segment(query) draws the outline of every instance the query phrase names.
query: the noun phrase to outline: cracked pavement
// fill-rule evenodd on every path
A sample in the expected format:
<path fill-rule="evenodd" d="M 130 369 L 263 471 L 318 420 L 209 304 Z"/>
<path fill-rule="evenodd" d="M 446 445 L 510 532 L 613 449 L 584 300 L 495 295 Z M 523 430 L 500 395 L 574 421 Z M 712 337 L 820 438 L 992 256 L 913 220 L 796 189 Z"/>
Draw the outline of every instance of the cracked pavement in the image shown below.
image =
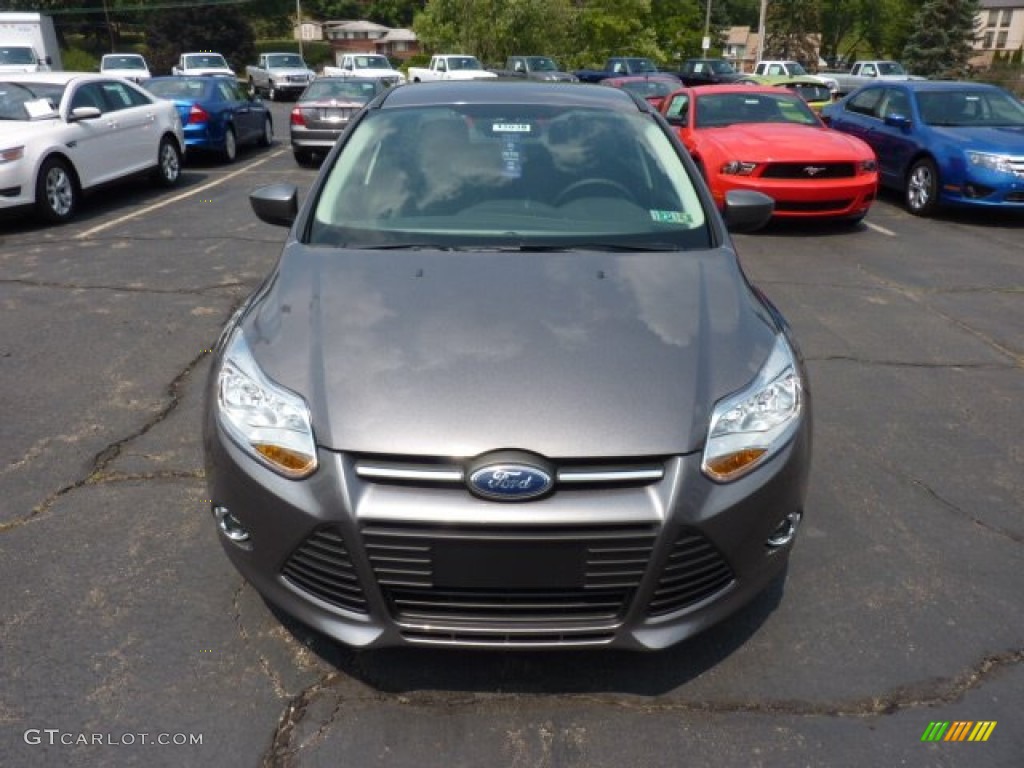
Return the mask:
<path fill-rule="evenodd" d="M 973 220 L 965 214 L 914 220 L 884 197 L 867 220 L 887 230 L 787 226 L 737 238 L 746 270 L 790 318 L 807 357 L 815 406 L 815 459 L 804 527 L 786 577 L 742 612 L 698 637 L 662 653 L 486 653 L 429 649 L 362 652 L 340 647 L 269 609 L 224 558 L 204 503 L 199 412 L 209 350 L 226 318 L 275 261 L 285 231 L 260 224 L 249 211 L 245 195 L 258 184 L 292 179 L 305 191 L 311 179 L 279 140 L 270 151 L 246 153 L 229 171 L 213 163 L 190 166 L 179 193 L 225 176 L 225 183 L 119 225 L 112 221 L 162 197 L 143 183 L 109 191 L 69 227 L 47 228 L 7 221 L 0 232 L 0 367 L 5 426 L 0 437 L 0 648 L 0 765 L 229 766 L 536 766 L 994 766 L 1020 768 L 1024 751 L 1024 442 L 1024 271 L 1019 248 L 1024 219 Z M 929 721 L 998 721 L 987 743 L 920 743 Z M 138 734 L 202 734 L 202 745 L 141 745 Z M 133 744 L 60 744 L 60 736 L 81 736 L 136 737 Z M 287 123 L 286 105 L 273 105 L 280 126 Z"/>

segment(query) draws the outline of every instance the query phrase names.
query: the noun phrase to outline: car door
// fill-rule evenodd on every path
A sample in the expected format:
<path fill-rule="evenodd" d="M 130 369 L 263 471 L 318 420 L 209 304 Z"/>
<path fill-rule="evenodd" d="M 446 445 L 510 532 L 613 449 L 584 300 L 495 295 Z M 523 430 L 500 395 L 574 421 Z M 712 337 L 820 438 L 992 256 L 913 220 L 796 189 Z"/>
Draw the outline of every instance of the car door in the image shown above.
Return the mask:
<path fill-rule="evenodd" d="M 68 105 L 65 117 L 68 121 L 68 137 L 65 143 L 69 155 L 75 166 L 82 187 L 87 188 L 122 175 L 122 162 L 119 150 L 119 140 L 116 121 L 111 119 L 100 82 L 72 83 L 70 93 L 66 96 Z M 75 119 L 71 112 L 82 107 L 93 107 L 101 111 L 100 117 Z"/>
<path fill-rule="evenodd" d="M 154 165 L 157 159 L 159 139 L 155 105 L 151 99 L 123 82 L 111 80 L 100 84 L 107 107 L 106 117 L 111 120 L 118 139 L 118 151 L 124 173 L 138 171 Z"/>
<path fill-rule="evenodd" d="M 261 102 L 252 101 L 246 93 L 228 78 L 218 78 L 215 89 L 223 103 L 224 108 L 231 116 L 230 120 L 233 124 L 235 129 L 237 143 L 242 144 L 253 142 L 256 133 L 256 127 L 253 105 Z M 262 129 L 261 121 L 258 129 Z M 258 116 L 262 118 L 262 113 Z"/>
<path fill-rule="evenodd" d="M 890 186 L 900 186 L 907 166 L 916 152 L 920 127 L 914 120 L 909 93 L 903 87 L 885 87 L 878 108 L 879 123 L 872 132 L 870 143 L 875 151 L 878 161 L 882 182 Z"/>

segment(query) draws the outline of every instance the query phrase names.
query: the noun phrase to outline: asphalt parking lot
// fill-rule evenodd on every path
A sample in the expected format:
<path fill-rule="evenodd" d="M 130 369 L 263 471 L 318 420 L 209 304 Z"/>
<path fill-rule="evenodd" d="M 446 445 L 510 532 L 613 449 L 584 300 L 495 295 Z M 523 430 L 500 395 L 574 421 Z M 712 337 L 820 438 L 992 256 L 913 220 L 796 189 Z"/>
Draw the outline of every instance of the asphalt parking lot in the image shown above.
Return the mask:
<path fill-rule="evenodd" d="M 662 653 L 481 653 L 421 650 L 358 652 L 333 645 L 268 609 L 223 556 L 204 499 L 198 416 L 208 357 L 221 325 L 274 262 L 286 232 L 257 221 L 246 195 L 260 184 L 293 180 L 304 192 L 316 172 L 295 165 L 285 138 L 288 104 L 274 104 L 278 139 L 269 150 L 245 150 L 233 166 L 191 158 L 178 188 L 168 191 L 131 183 L 94 196 L 71 225 L 47 228 L 16 219 L 0 223 L 0 397 L 4 421 L 0 436 L 0 766 L 580 766 L 1024 766 L 1024 539 L 1024 218 L 961 213 L 917 220 L 886 195 L 858 228 L 782 225 L 737 239 L 746 271 L 789 317 L 807 358 L 815 407 L 815 452 L 806 517 L 786 578 L 740 614 L 696 638 Z M 922 740 L 937 723 L 993 723 L 986 741 Z"/>

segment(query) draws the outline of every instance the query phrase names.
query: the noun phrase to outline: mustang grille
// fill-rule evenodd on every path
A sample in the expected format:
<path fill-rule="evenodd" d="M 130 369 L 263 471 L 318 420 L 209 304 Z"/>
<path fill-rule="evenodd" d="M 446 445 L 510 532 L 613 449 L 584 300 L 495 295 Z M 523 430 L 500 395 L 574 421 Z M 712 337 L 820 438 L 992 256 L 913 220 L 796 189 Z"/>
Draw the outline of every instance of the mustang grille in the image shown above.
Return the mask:
<path fill-rule="evenodd" d="M 379 584 L 397 621 L 412 625 L 440 622 L 468 622 L 478 626 L 464 631 L 496 629 L 518 627 L 562 621 L 614 621 L 625 612 L 647 568 L 657 532 L 653 525 L 626 525 L 615 527 L 447 527 L 369 524 L 362 529 L 364 543 Z"/>
<path fill-rule="evenodd" d="M 775 205 L 775 210 L 780 212 L 784 211 L 793 212 L 818 212 L 836 210 L 846 210 L 853 202 L 853 198 L 848 199 L 829 200 L 811 201 L 788 201 L 776 200 Z"/>
<path fill-rule="evenodd" d="M 854 177 L 856 173 L 854 164 L 850 163 L 772 163 L 761 174 L 761 178 L 817 180 Z"/>
<path fill-rule="evenodd" d="M 732 584 L 735 576 L 728 564 L 714 546 L 702 535 L 693 531 L 685 531 L 679 538 L 671 551 L 648 608 L 648 615 L 653 616 L 665 615 L 685 608 L 708 598 Z"/>
<path fill-rule="evenodd" d="M 364 595 L 343 540 L 335 529 L 321 529 L 310 536 L 295 550 L 282 569 L 282 574 L 290 583 L 324 601 L 341 608 L 364 614 L 368 612 Z"/>

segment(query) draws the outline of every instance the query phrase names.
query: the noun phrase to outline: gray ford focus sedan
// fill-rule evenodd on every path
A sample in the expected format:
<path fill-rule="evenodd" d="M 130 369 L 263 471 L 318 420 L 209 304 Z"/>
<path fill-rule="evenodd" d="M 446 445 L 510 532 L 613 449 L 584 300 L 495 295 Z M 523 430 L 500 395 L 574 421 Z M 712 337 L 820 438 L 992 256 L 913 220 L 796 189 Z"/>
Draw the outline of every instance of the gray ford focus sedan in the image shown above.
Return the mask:
<path fill-rule="evenodd" d="M 330 153 L 300 207 L 296 187 L 279 183 L 253 191 L 250 203 L 261 220 L 290 228 L 278 264 L 229 322 L 216 346 L 206 397 L 204 436 L 211 509 L 224 549 L 238 570 L 272 605 L 334 639 L 354 647 L 433 645 L 511 649 L 610 647 L 648 651 L 667 647 L 729 616 L 782 576 L 802 517 L 811 453 L 811 408 L 807 378 L 797 347 L 781 314 L 745 277 L 728 233 L 763 226 L 773 202 L 757 192 L 732 192 L 720 216 L 688 155 L 662 118 L 642 100 L 622 90 L 584 84 L 483 82 L 401 85 L 380 95 L 358 114 Z"/>

